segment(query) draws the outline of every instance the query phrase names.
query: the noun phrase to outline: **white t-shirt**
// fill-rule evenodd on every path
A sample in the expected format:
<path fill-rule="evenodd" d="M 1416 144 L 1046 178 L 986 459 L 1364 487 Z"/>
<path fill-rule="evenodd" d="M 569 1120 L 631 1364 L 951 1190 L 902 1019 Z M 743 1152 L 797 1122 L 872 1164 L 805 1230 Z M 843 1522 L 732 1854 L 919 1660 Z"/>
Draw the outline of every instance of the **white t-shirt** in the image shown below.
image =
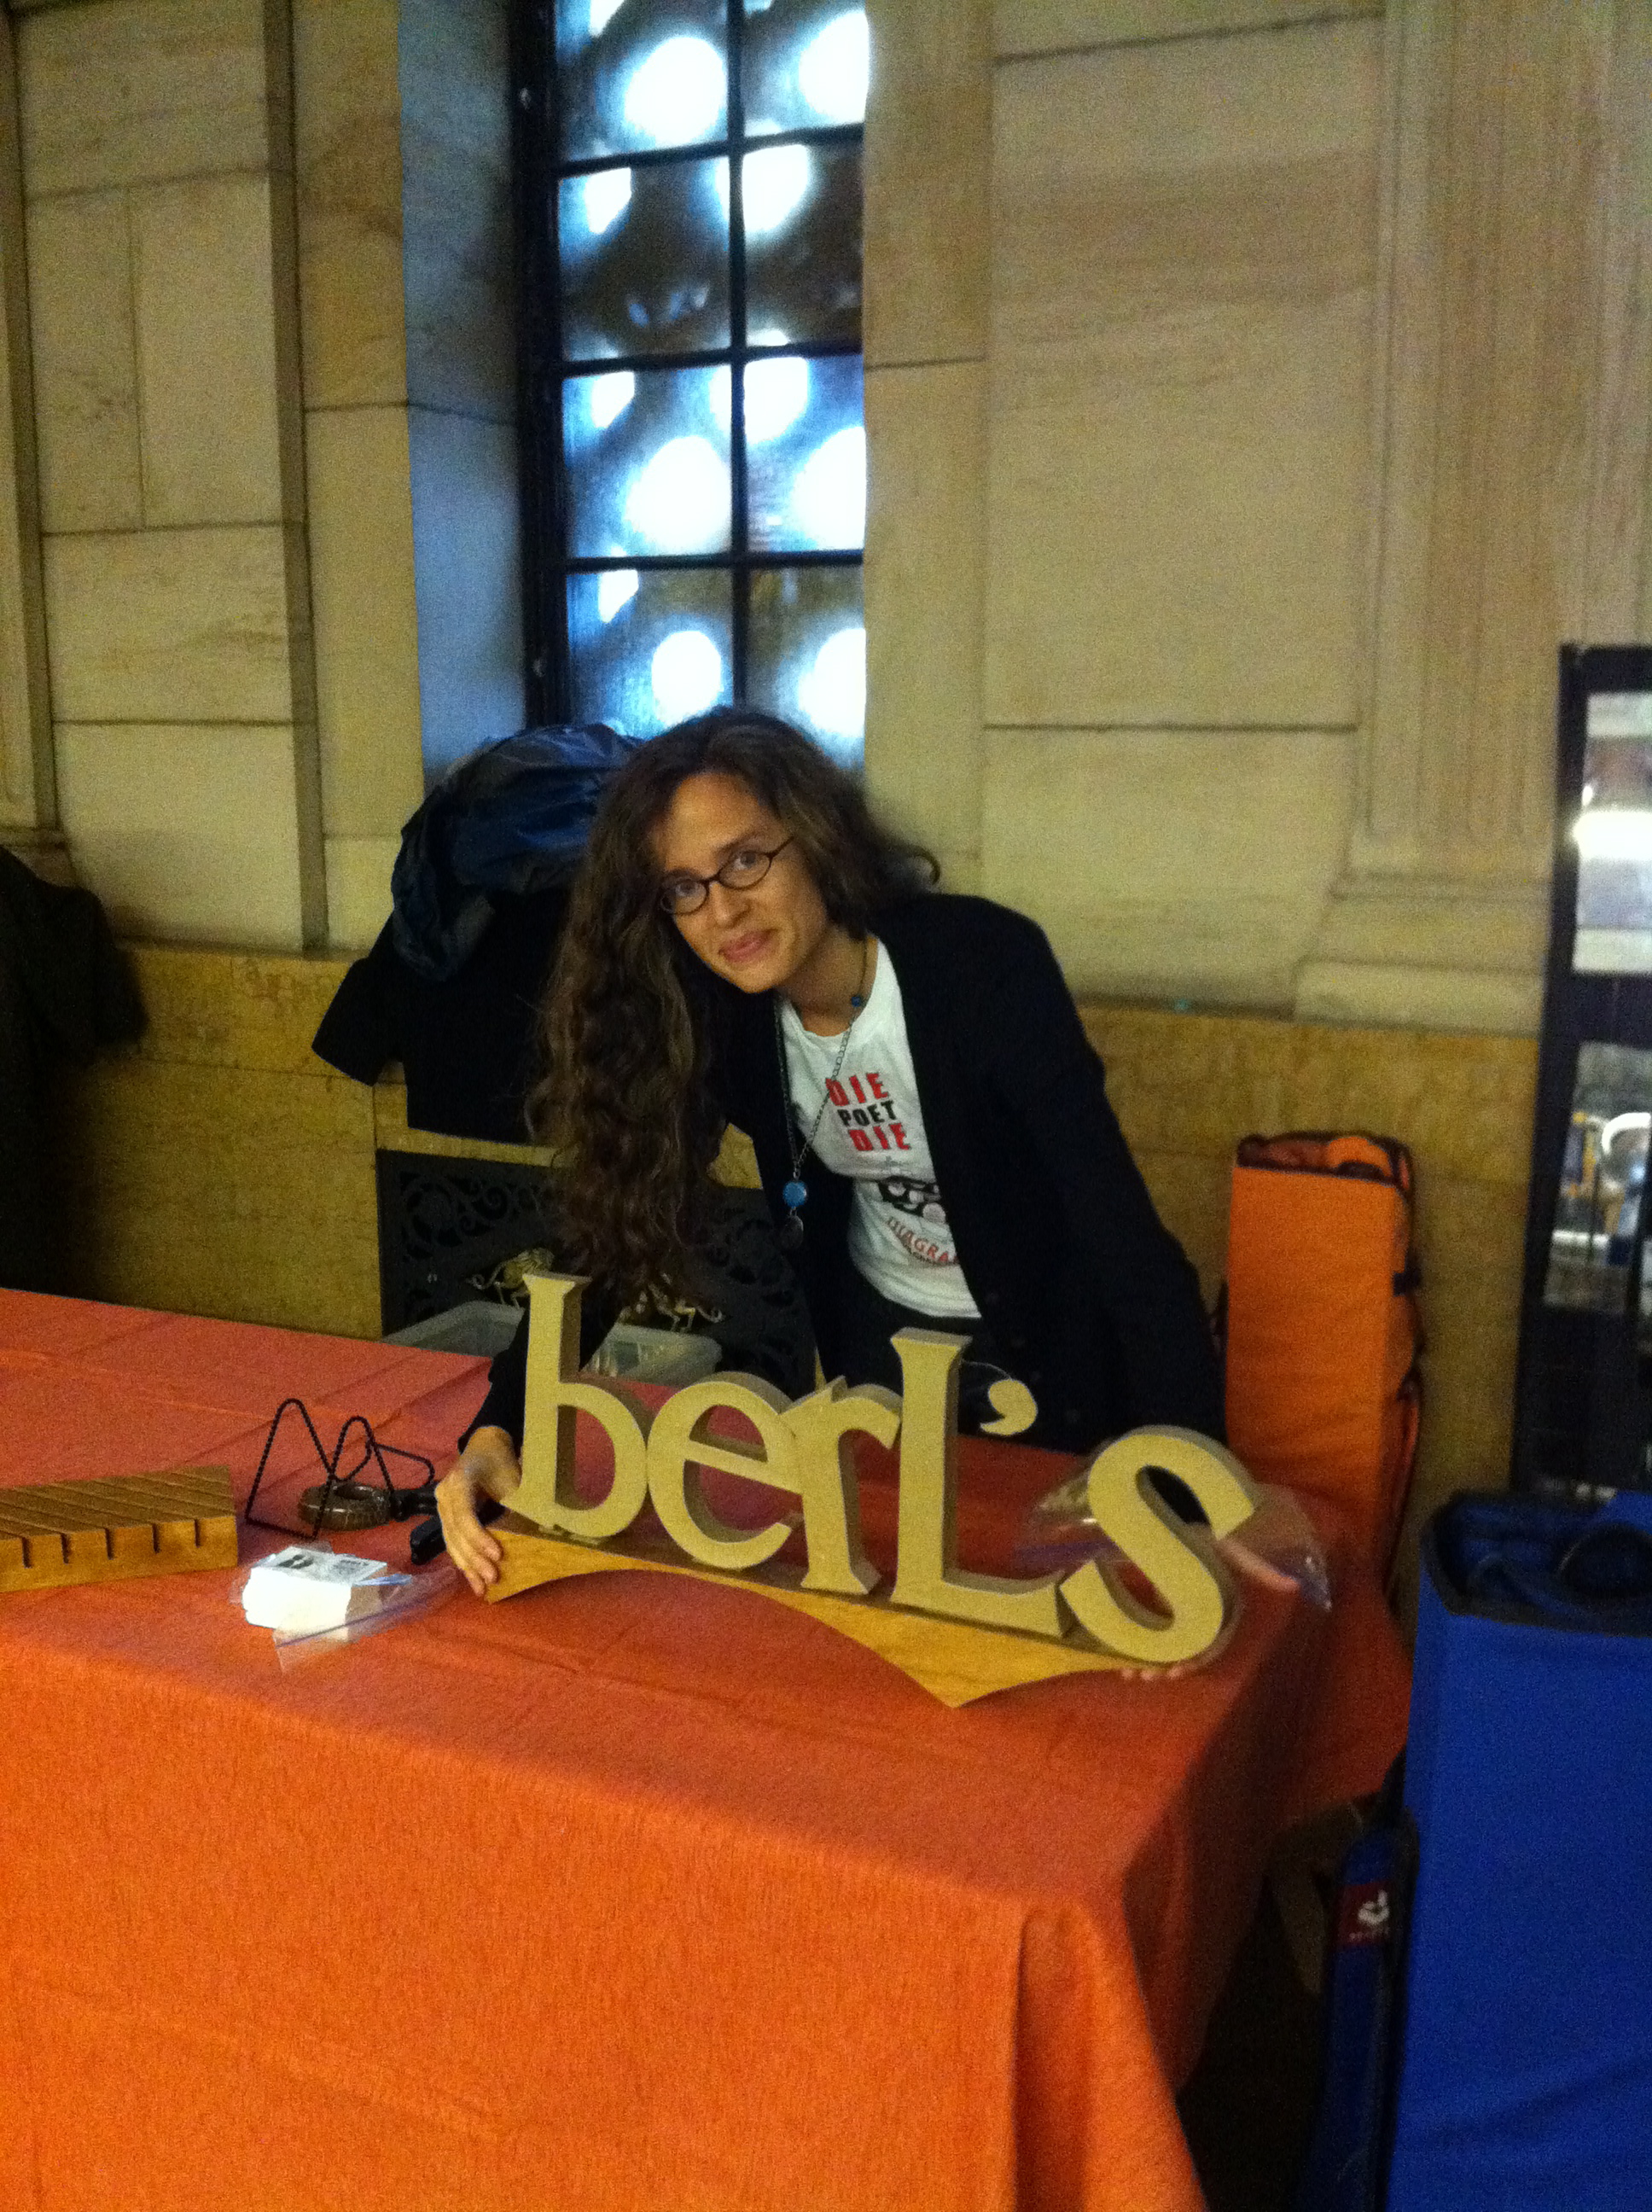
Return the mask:
<path fill-rule="evenodd" d="M 937 1185 L 920 1108 L 898 982 L 888 948 L 878 943 L 872 988 L 847 1036 L 821 1036 L 806 1030 L 791 1003 L 781 998 L 781 1024 L 796 1139 L 815 1128 L 812 1150 L 831 1171 L 854 1185 L 848 1232 L 848 1255 L 858 1271 L 886 1298 L 936 1318 L 979 1320 L 979 1310 L 963 1275 Z"/>

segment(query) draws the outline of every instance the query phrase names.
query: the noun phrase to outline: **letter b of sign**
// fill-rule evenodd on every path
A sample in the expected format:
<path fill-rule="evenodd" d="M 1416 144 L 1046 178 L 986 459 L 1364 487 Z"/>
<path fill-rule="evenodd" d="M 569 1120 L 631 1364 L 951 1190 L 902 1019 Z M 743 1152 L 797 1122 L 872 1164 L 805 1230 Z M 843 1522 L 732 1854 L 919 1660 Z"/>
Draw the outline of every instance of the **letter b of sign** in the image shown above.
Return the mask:
<path fill-rule="evenodd" d="M 793 1407 L 772 1385 L 753 1376 L 721 1376 L 678 1390 L 653 1415 L 610 1383 L 576 1380 L 582 1283 L 574 1278 L 529 1278 L 531 1346 L 522 1453 L 523 1485 L 509 1500 L 513 1510 L 547 1531 L 600 1542 L 623 1533 L 648 1498 L 674 1542 L 698 1565 L 734 1573 L 761 1565 L 780 1550 L 792 1532 L 790 1519 L 744 1531 L 722 1522 L 706 1497 L 700 1471 L 720 1468 L 788 1492 L 801 1502 L 807 1558 L 804 1589 L 855 1597 L 865 1595 L 880 1579 L 861 1547 L 857 1491 L 847 1443 L 851 1431 L 866 1431 L 887 1448 L 893 1445 L 902 1421 L 898 1399 L 876 1387 L 849 1392 L 840 1380 Z M 580 1412 L 598 1421 L 613 1448 L 614 1477 L 604 1499 L 587 1503 L 574 1487 L 574 1421 Z M 757 1442 L 728 1432 L 730 1415 L 750 1425 Z"/>

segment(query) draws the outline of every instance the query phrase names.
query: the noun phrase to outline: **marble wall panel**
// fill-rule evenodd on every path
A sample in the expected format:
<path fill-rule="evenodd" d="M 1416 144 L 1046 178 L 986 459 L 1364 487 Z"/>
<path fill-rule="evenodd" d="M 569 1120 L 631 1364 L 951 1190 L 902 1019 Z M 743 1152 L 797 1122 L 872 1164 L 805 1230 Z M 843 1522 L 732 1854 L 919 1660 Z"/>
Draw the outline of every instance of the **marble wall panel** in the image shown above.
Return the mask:
<path fill-rule="evenodd" d="M 507 9 L 503 0 L 403 0 L 400 40 L 403 232 L 408 395 L 413 404 L 508 422 L 515 416 L 516 364 L 510 180 L 511 101 Z"/>
<path fill-rule="evenodd" d="M 1227 1160 L 1133 1146 L 1156 1209 L 1198 1272 L 1201 1293 L 1208 1310 L 1215 1305 L 1225 1274 L 1230 1171 Z"/>
<path fill-rule="evenodd" d="M 1492 1036 L 1452 1037 L 1419 1030 L 1345 1029 L 1296 1023 L 1286 1103 L 1293 1127 L 1367 1127 L 1402 1137 L 1433 1176 L 1524 1193 L 1529 1169 L 1537 1057 L 1534 1040 Z"/>
<path fill-rule="evenodd" d="M 61 1160 L 75 1290 L 131 1303 L 369 1337 L 379 1334 L 372 1091 L 324 1068 L 308 1043 L 347 963 L 313 957 L 234 953 L 172 945 L 129 946 L 149 1024 L 138 1046 L 64 1079 Z"/>
<path fill-rule="evenodd" d="M 1303 966 L 1294 1008 L 1306 1020 L 1388 1022 L 1399 1027 L 1420 1025 L 1443 1030 L 1490 1030 L 1513 1037 L 1534 1037 L 1540 1025 L 1544 983 L 1540 975 L 1466 969 L 1454 965 L 1432 968 L 1410 964 L 1344 963 L 1315 959 Z"/>
<path fill-rule="evenodd" d="M 1425 1400 L 1416 1480 L 1408 1522 L 1412 1532 L 1458 1488 L 1501 1488 L 1509 1479 L 1526 1210 L 1526 1189 L 1419 1171 L 1417 1225 L 1422 1285 L 1420 1295 L 1428 1340 L 1424 1356 Z"/>
<path fill-rule="evenodd" d="M 141 1059 L 185 1065 L 319 1076 L 322 1071 L 309 1046 L 312 1037 L 346 971 L 348 961 L 323 955 L 260 952 L 234 953 L 193 945 L 139 941 L 125 946 L 148 1017 L 144 1036 L 132 1049 Z"/>
<path fill-rule="evenodd" d="M 987 894 L 1031 914 L 1045 927 L 1075 988 L 1088 992 L 1278 1006 L 1291 1004 L 1296 967 L 1309 948 L 1342 861 L 1355 792 L 1352 737 L 1340 732 L 987 731 L 982 815 L 983 886 Z"/>
<path fill-rule="evenodd" d="M 70 1259 L 76 1293 L 118 1302 L 371 1339 L 380 1334 L 371 1090 L 319 1069 L 313 1074 L 106 1058 L 64 1084 L 60 1129 Z"/>
<path fill-rule="evenodd" d="M 1365 584 L 1381 28 L 1360 22 L 1324 24 L 1249 39 L 1179 40 L 1001 65 L 996 111 L 986 697 L 989 723 L 1343 726 L 1358 716 Z"/>
<path fill-rule="evenodd" d="M 60 811 L 81 880 L 100 897 L 118 931 L 203 942 L 298 947 L 304 940 L 294 736 L 291 728 L 59 724 L 57 735 Z"/>
<path fill-rule="evenodd" d="M 727 1187 L 760 1190 L 762 1187 L 753 1141 L 732 1124 L 726 1127 L 718 1155 L 710 1170 L 712 1179 Z"/>
<path fill-rule="evenodd" d="M 125 192 L 106 191 L 35 202 L 27 214 L 28 294 L 42 527 L 50 532 L 130 529 L 143 521 L 142 479 L 128 208 Z"/>
<path fill-rule="evenodd" d="M 1276 1131 L 1289 1126 L 1287 1113 L 1297 1033 L 1290 1023 L 1274 1018 L 1090 1002 L 1081 1008 L 1086 1030 L 1105 1063 L 1109 1096 L 1134 1150 L 1229 1161 L 1239 1136 L 1256 1131 Z"/>
<path fill-rule="evenodd" d="M 330 946 L 361 951 L 371 946 L 390 916 L 392 907 L 392 872 L 399 847 L 398 837 L 328 836 L 325 840 L 327 902 L 327 937 Z"/>
<path fill-rule="evenodd" d="M 410 410 L 409 427 L 416 574 L 421 725 L 427 776 L 433 776 L 481 744 L 519 729 L 525 718 L 519 538 L 519 497 L 513 428 L 416 408 Z"/>
<path fill-rule="evenodd" d="M 419 681 L 419 643 L 406 410 L 392 406 L 312 411 L 307 427 L 310 554 L 320 732 L 324 823 L 330 838 L 370 839 L 395 835 L 422 796 Z"/>
<path fill-rule="evenodd" d="M 1385 0 L 994 0 L 993 21 L 996 52 L 1005 58 L 1095 47 L 1139 40 L 1153 40 L 1317 21 L 1337 16 L 1381 15 Z"/>
<path fill-rule="evenodd" d="M 982 535 L 986 443 L 986 370 L 980 363 L 869 370 L 865 382 L 869 491 L 865 591 L 868 652 L 866 771 L 871 795 L 894 823 L 929 844 L 943 860 L 950 882 L 979 860 L 981 841 Z"/>
<path fill-rule="evenodd" d="M 406 398 L 406 340 L 403 295 L 401 123 L 396 0 L 299 0 L 294 13 L 295 125 L 304 397 L 312 408 L 394 404 Z"/>
<path fill-rule="evenodd" d="M 283 517 L 276 320 L 270 181 L 264 176 L 230 176 L 194 180 L 136 191 L 131 197 L 145 520 L 148 525 L 276 522 Z"/>
<path fill-rule="evenodd" d="M 44 549 L 53 712 L 62 722 L 287 722 L 294 713 L 286 550 L 279 527 L 245 527 L 49 538 Z"/>
<path fill-rule="evenodd" d="M 270 153 L 264 11 L 261 0 L 98 0 L 28 15 L 18 27 L 25 187 L 31 197 L 268 166 Z"/>
<path fill-rule="evenodd" d="M 1241 1135 L 1297 1128 L 1364 1128 L 1405 1140 L 1429 1179 L 1525 1193 L 1535 1094 L 1536 1048 L 1533 1041 L 1485 1035 L 1454 1036 L 1422 1030 L 1336 1027 L 1248 1013 L 1201 1012 L 1091 1000 L 1080 1005 L 1086 1031 L 1106 1062 L 1110 1094 L 1132 1146 L 1139 1150 L 1228 1159 Z"/>
<path fill-rule="evenodd" d="M 993 84 L 990 0 L 872 0 L 868 10 L 875 62 L 868 100 L 865 145 L 865 353 L 868 364 L 910 363 L 981 358 L 987 349 Z"/>

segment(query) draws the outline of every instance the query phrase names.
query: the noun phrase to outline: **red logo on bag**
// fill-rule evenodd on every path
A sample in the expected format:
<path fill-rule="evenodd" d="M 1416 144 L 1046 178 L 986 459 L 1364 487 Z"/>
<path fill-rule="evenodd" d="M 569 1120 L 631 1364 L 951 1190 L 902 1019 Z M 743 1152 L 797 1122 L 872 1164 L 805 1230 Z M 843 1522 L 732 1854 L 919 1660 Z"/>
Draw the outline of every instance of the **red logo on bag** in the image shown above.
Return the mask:
<path fill-rule="evenodd" d="M 1342 1894 L 1336 1940 L 1339 1948 L 1386 1942 L 1391 1929 L 1391 1909 L 1387 1882 L 1375 1881 L 1350 1887 Z"/>

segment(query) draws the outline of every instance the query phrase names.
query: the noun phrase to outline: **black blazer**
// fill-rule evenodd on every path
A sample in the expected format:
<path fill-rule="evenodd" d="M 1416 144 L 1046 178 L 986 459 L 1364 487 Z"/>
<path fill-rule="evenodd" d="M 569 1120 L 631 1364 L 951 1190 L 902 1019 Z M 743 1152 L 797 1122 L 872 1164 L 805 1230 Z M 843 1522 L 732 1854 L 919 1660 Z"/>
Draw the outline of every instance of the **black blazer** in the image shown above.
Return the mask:
<path fill-rule="evenodd" d="M 1103 1074 L 1043 932 L 1023 916 L 981 899 L 928 893 L 876 916 L 873 928 L 894 962 L 934 1173 L 964 1274 L 1006 1361 L 1039 1399 L 1040 1419 L 1029 1440 L 1076 1451 L 1142 1422 L 1171 1422 L 1222 1436 L 1220 1377 L 1194 1271 L 1157 1216 L 1107 1098 Z M 770 1210 L 779 1221 L 792 1156 L 771 999 L 723 994 L 724 1049 L 719 1081 L 726 1116 L 752 1137 Z M 795 1256 L 826 1375 L 839 1373 L 837 1314 L 853 1187 L 807 1155 L 803 1172 L 809 1187 L 804 1243 Z"/>
<path fill-rule="evenodd" d="M 1027 1440 L 1077 1452 L 1138 1424 L 1168 1421 L 1221 1437 L 1224 1407 L 1218 1369 L 1194 1271 L 1157 1216 L 1106 1096 L 1103 1073 L 1042 931 L 1024 917 L 979 898 L 926 893 L 885 909 L 872 925 L 895 965 L 933 1167 L 965 1276 L 1004 1357 L 1038 1398 L 1041 1417 Z M 779 1222 L 792 1158 L 772 1000 L 714 983 L 713 1002 L 719 1041 L 714 1078 L 726 1116 L 752 1138 L 770 1211 Z M 807 1155 L 805 1243 L 795 1256 L 826 1375 L 838 1374 L 839 1307 L 853 1187 Z M 495 1363 L 493 1387 L 479 1419 L 519 1434 L 526 1332 Z"/>

